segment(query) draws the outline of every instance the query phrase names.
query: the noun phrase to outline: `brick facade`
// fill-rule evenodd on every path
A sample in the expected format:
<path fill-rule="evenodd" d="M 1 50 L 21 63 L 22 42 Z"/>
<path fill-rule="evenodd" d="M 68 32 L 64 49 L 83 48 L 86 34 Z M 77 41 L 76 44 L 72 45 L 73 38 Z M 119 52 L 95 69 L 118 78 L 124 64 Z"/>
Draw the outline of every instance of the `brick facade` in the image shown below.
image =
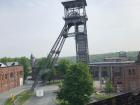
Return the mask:
<path fill-rule="evenodd" d="M 13 66 L 9 67 L 0 67 L 0 92 L 2 92 L 12 89 L 10 88 L 14 88 L 20 86 L 20 78 L 23 78 L 23 67 L 21 66 Z"/>
<path fill-rule="evenodd" d="M 113 72 L 113 79 L 112 77 L 113 84 L 116 89 L 117 90 L 124 91 L 128 91 L 139 90 L 140 88 L 140 64 L 132 63 L 130 64 L 126 64 L 120 65 L 120 68 L 118 69 L 120 73 L 118 74 L 120 75 L 116 75 L 116 71 L 115 70 L 111 71 Z"/>

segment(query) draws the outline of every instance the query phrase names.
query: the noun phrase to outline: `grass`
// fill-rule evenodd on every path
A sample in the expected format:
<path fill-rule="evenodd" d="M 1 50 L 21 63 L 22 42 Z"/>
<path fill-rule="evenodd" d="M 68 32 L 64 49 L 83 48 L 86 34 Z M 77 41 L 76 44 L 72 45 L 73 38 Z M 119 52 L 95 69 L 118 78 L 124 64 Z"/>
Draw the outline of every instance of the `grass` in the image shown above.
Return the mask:
<path fill-rule="evenodd" d="M 25 91 L 16 96 L 15 97 L 14 102 L 16 100 L 17 105 L 22 105 L 31 97 L 33 93 L 32 93 L 29 91 Z M 13 105 L 13 103 L 12 98 L 9 98 L 5 103 L 4 105 Z"/>
<path fill-rule="evenodd" d="M 113 95 L 109 94 L 96 94 L 95 96 L 96 100 L 100 100 L 98 101 L 108 99 L 113 97 Z"/>
<path fill-rule="evenodd" d="M 52 81 L 47 81 L 48 86 L 49 85 L 58 84 L 62 83 L 63 80 L 50 80 Z"/>
<path fill-rule="evenodd" d="M 12 103 L 11 99 L 8 99 L 5 103 L 4 105 L 13 105 L 13 101 Z"/>

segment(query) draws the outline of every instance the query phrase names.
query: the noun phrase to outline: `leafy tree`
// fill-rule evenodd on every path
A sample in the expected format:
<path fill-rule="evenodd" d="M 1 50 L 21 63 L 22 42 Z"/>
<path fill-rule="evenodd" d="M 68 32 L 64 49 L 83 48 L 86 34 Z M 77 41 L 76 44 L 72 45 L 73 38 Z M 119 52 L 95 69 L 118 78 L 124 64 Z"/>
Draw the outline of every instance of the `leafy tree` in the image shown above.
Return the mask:
<path fill-rule="evenodd" d="M 42 79 L 44 83 L 48 81 L 49 81 L 50 84 L 50 81 L 54 79 L 54 76 L 53 71 L 48 71 L 50 72 L 45 73 L 42 75 Z"/>
<path fill-rule="evenodd" d="M 2 59 L 1 57 L 0 62 L 5 63 L 10 62 L 14 62 L 15 60 L 15 58 L 11 58 L 5 57 L 3 58 Z"/>
<path fill-rule="evenodd" d="M 44 57 L 42 58 L 37 60 L 37 66 L 38 70 L 43 70 L 47 68 L 46 58 Z"/>
<path fill-rule="evenodd" d="M 108 93 L 112 93 L 114 90 L 112 83 L 110 80 L 108 80 L 105 85 L 105 92 Z"/>
<path fill-rule="evenodd" d="M 68 69 L 63 83 L 62 82 L 62 86 L 60 88 L 60 92 L 58 94 L 58 99 L 61 101 L 59 102 L 63 102 L 63 104 L 68 105 L 84 105 L 88 103 L 90 98 L 90 96 L 93 92 L 93 81 L 90 73 L 89 70 L 88 66 L 87 66 L 83 64 L 74 64 L 76 65 L 72 65 L 69 70 Z"/>
<path fill-rule="evenodd" d="M 30 60 L 29 59 L 25 57 L 20 57 L 22 58 L 18 58 L 17 60 L 19 63 L 20 64 L 23 66 L 24 72 L 24 81 L 27 77 L 28 76 L 30 75 Z"/>
<path fill-rule="evenodd" d="M 48 81 L 50 82 L 54 77 L 55 74 L 54 69 L 47 67 L 47 65 L 49 61 L 48 62 L 47 58 L 43 57 L 45 58 L 38 59 L 37 66 L 37 70 L 38 70 L 42 80 L 43 80 L 44 83 Z M 37 75 L 38 75 L 38 74 L 37 73 Z"/>
<path fill-rule="evenodd" d="M 37 59 L 36 68 L 35 73 L 34 71 L 35 75 L 35 77 L 36 79 L 39 74 L 43 80 L 46 81 L 45 78 L 46 80 L 46 73 L 43 72 L 45 71 L 47 67 L 45 66 L 47 66 L 46 63 L 46 58 L 44 56 L 43 58 Z"/>
<path fill-rule="evenodd" d="M 58 64 L 58 68 L 57 68 L 61 75 L 65 75 L 70 66 L 70 62 L 67 60 L 63 59 L 59 61 Z"/>

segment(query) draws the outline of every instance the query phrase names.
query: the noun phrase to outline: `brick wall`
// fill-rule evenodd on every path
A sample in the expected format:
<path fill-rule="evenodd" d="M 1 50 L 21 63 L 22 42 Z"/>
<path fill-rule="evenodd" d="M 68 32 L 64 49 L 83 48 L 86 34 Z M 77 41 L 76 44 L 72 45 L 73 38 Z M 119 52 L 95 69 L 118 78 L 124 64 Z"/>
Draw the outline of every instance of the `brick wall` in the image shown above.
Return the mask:
<path fill-rule="evenodd" d="M 2 92 L 12 89 L 10 88 L 14 88 L 20 85 L 20 78 L 23 78 L 23 67 L 21 66 L 12 66 L 10 67 L 4 67 L 0 68 L 0 92 Z"/>
<path fill-rule="evenodd" d="M 140 89 L 140 65 L 138 65 L 134 63 L 132 64 L 122 65 L 121 76 L 119 77 L 113 76 L 113 80 L 114 86 L 120 85 L 121 88 L 122 86 L 122 91 L 130 91 Z M 118 84 L 119 83 L 121 84 Z"/>

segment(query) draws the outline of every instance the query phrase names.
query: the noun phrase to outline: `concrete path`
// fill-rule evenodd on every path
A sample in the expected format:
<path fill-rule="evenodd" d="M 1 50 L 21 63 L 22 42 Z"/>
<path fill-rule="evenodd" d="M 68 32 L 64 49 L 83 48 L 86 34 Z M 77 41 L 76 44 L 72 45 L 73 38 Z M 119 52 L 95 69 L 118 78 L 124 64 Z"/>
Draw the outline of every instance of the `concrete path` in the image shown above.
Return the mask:
<path fill-rule="evenodd" d="M 23 105 L 55 105 L 55 103 L 56 93 L 54 93 L 58 90 L 58 86 L 54 85 L 50 85 L 52 86 L 41 87 L 44 89 L 45 93 L 46 94 L 42 97 L 39 97 L 33 96 Z"/>
<path fill-rule="evenodd" d="M 4 105 L 5 102 L 10 96 L 12 94 L 16 95 L 28 89 L 30 89 L 31 86 L 22 86 L 20 87 L 14 88 L 8 91 L 1 93 L 0 94 L 0 105 Z"/>

